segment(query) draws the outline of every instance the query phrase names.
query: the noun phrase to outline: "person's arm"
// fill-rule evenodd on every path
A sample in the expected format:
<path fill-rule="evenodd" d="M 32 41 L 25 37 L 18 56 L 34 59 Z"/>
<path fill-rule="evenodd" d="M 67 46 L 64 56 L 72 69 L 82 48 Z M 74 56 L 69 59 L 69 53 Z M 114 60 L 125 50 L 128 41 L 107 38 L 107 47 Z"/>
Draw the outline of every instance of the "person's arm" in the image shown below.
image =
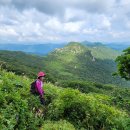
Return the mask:
<path fill-rule="evenodd" d="M 44 91 L 43 90 L 41 86 L 41 85 L 40 81 L 36 81 L 36 84 L 37 90 L 41 97 L 42 96 L 43 96 Z"/>

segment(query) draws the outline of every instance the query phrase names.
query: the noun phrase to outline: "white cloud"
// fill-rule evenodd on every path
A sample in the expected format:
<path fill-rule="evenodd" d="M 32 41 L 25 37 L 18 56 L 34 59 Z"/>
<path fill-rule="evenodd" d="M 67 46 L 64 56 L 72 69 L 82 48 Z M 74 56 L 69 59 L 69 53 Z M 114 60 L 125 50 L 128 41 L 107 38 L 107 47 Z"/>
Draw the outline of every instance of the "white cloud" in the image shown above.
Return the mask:
<path fill-rule="evenodd" d="M 0 27 L 0 36 L 8 36 L 6 35 L 13 36 L 17 36 L 18 35 L 15 30 L 7 26 L 3 27 Z"/>
<path fill-rule="evenodd" d="M 99 33 L 99 30 L 90 28 L 86 29 L 83 29 L 83 33 L 89 35 L 96 35 L 94 34 Z"/>
<path fill-rule="evenodd" d="M 104 17 L 102 20 L 102 27 L 106 29 L 110 29 L 111 27 L 111 23 L 107 17 Z"/>
<path fill-rule="evenodd" d="M 56 18 L 51 18 L 46 22 L 45 21 L 44 26 L 51 30 L 58 31 L 60 31 L 63 27 L 60 21 Z"/>
<path fill-rule="evenodd" d="M 81 33 L 81 29 L 84 23 L 85 22 L 80 21 L 82 22 L 69 22 L 64 24 L 63 27 L 63 28 L 66 32 L 67 34 L 67 32 L 74 33 Z"/>
<path fill-rule="evenodd" d="M 119 0 L 121 1 L 113 0 L 106 1 L 104 0 L 70 0 L 56 0 L 52 2 L 51 0 L 27 0 L 29 1 L 23 0 L 1 0 L 0 3 L 0 42 L 5 41 L 3 42 L 10 41 L 38 41 L 36 42 L 43 41 L 60 41 L 85 40 L 112 41 L 112 40 L 116 41 L 120 41 L 120 40 L 124 41 L 129 39 L 130 35 L 130 0 Z"/>

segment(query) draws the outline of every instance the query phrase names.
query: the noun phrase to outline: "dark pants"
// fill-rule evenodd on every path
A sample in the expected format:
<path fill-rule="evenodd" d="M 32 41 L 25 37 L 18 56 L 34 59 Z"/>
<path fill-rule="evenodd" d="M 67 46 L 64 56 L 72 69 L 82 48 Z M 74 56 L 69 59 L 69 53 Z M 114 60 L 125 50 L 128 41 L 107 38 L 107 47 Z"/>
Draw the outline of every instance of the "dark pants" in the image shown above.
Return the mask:
<path fill-rule="evenodd" d="M 45 105 L 45 99 L 44 98 L 40 96 L 40 101 L 42 105 Z"/>
<path fill-rule="evenodd" d="M 36 96 L 39 96 L 40 102 L 42 105 L 45 105 L 45 99 L 42 97 L 37 93 L 33 94 Z"/>

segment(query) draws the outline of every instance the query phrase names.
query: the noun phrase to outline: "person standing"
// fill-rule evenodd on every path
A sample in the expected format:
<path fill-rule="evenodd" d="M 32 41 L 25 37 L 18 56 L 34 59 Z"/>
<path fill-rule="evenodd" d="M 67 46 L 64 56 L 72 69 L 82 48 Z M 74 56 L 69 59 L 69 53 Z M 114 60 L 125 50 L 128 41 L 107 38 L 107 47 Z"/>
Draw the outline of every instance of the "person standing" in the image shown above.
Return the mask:
<path fill-rule="evenodd" d="M 39 72 L 37 77 L 36 84 L 36 91 L 38 92 L 40 99 L 41 104 L 45 105 L 43 104 L 45 104 L 44 93 L 45 95 L 43 87 L 44 79 L 46 75 L 44 72 Z"/>
<path fill-rule="evenodd" d="M 39 72 L 37 76 L 37 79 L 32 83 L 31 84 L 31 89 L 30 90 L 32 94 L 39 96 L 41 104 L 44 105 L 45 105 L 45 101 L 44 96 L 45 93 L 44 92 L 43 86 L 44 82 L 44 79 L 46 75 L 44 72 Z"/>

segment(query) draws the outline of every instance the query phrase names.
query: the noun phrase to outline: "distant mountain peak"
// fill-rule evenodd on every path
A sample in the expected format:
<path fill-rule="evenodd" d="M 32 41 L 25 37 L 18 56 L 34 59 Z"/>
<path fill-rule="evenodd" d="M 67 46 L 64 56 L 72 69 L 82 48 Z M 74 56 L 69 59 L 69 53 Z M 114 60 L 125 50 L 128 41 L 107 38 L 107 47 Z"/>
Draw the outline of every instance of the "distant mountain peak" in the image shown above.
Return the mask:
<path fill-rule="evenodd" d="M 65 52 L 69 53 L 78 54 L 83 52 L 88 49 L 82 44 L 78 42 L 69 42 L 65 47 L 61 48 L 54 49 L 56 50 L 53 52 L 58 53 L 67 53 Z"/>
<path fill-rule="evenodd" d="M 84 41 L 80 43 L 83 43 L 81 44 L 91 47 L 102 46 L 106 46 L 102 43 L 100 42 L 94 42 Z"/>
<path fill-rule="evenodd" d="M 70 42 L 66 45 L 69 46 L 83 46 L 81 43 L 77 42 Z"/>

